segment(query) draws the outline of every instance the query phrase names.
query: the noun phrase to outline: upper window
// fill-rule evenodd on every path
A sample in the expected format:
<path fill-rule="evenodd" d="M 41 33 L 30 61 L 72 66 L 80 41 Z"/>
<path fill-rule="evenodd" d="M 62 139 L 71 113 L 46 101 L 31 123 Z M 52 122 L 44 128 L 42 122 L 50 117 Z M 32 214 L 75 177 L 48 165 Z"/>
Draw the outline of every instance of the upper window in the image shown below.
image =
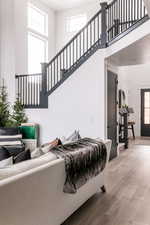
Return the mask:
<path fill-rule="evenodd" d="M 80 30 L 80 29 L 86 25 L 87 21 L 87 17 L 84 13 L 83 15 L 74 16 L 67 18 L 67 32 L 76 32 Z"/>
<path fill-rule="evenodd" d="M 33 5 L 30 3 L 29 2 L 28 9 L 28 28 L 29 28 L 43 35 L 48 35 L 48 17 L 47 13 L 46 13 Z"/>
<path fill-rule="evenodd" d="M 33 4 L 29 3 L 28 6 L 28 72 L 32 74 L 33 73 L 41 73 L 41 63 L 46 62 L 47 62 L 48 56 L 48 14 L 40 9 L 34 6 Z"/>

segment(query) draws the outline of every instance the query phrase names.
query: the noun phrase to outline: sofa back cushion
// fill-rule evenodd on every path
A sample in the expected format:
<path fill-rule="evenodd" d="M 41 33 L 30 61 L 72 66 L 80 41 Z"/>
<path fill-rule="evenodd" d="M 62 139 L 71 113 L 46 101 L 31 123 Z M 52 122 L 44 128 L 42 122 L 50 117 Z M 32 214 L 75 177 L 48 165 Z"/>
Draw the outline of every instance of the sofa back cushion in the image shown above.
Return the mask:
<path fill-rule="evenodd" d="M 0 180 L 1 180 L 17 175 L 29 170 L 33 169 L 48 163 L 57 159 L 57 157 L 52 153 L 50 152 L 38 158 L 34 159 L 33 159 L 16 164 L 15 164 L 11 166 L 5 167 L 7 168 L 0 169 Z"/>

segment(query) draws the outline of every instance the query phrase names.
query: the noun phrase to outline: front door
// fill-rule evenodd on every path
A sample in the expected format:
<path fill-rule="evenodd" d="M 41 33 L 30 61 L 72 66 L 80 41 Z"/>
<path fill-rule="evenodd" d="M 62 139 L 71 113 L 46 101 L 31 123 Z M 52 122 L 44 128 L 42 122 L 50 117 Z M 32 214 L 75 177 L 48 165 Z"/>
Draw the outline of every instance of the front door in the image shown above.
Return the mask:
<path fill-rule="evenodd" d="M 112 147 L 111 151 L 110 158 L 111 159 L 115 158 L 117 155 L 117 93 L 118 77 L 117 75 L 110 71 L 108 71 L 107 84 L 107 120 L 107 133 L 108 139 L 111 139 L 112 141 Z"/>
<path fill-rule="evenodd" d="M 150 89 L 142 89 L 141 92 L 141 136 L 150 136 Z"/>

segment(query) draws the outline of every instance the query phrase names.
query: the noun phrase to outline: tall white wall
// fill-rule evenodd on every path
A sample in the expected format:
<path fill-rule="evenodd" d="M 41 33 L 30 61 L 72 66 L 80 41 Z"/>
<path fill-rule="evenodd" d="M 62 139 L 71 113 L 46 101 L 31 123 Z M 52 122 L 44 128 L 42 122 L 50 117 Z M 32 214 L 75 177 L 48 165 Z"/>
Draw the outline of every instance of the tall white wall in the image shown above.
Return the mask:
<path fill-rule="evenodd" d="M 104 50 L 100 50 L 94 55 L 86 62 L 67 80 L 49 97 L 49 109 L 26 110 L 31 122 L 35 122 L 40 124 L 41 138 L 41 143 L 46 142 L 52 139 L 57 137 L 66 136 L 72 132 L 76 129 L 79 129 L 82 137 L 86 136 L 91 137 L 99 137 L 104 138 L 105 136 L 105 96 L 105 75 L 104 54 Z"/>
<path fill-rule="evenodd" d="M 97 12 L 100 10 L 100 6 L 98 2 L 94 3 L 87 3 L 86 5 L 82 5 L 79 7 L 71 9 L 60 11 L 59 10 L 56 14 L 56 49 L 57 51 L 61 49 L 76 33 L 77 32 L 70 32 L 72 33 L 67 32 L 66 25 L 68 16 L 69 17 L 76 16 L 84 14 L 86 14 L 87 18 L 87 21 L 89 21 L 95 14 Z"/>
<path fill-rule="evenodd" d="M 132 116 L 131 114 L 131 119 L 135 120 L 136 123 L 135 128 L 135 132 L 136 136 L 140 136 L 140 130 L 141 110 L 141 98 L 140 93 L 141 89 L 148 88 L 150 88 L 150 64 L 142 64 L 144 65 L 129 66 L 125 67 L 121 67 L 119 70 L 119 74 L 124 77 L 126 85 L 128 92 L 128 103 L 129 107 L 133 107 L 133 108 L 135 112 Z"/>
<path fill-rule="evenodd" d="M 27 55 L 28 54 L 27 49 L 27 4 L 28 0 L 0 0 L 0 18 L 1 22 L 0 24 L 1 28 L 0 41 L 1 51 L 0 55 L 1 75 L 6 81 L 8 89 L 9 98 L 10 102 L 13 102 L 15 97 L 15 74 L 22 74 L 27 73 L 28 68 L 27 63 L 28 58 Z M 49 19 L 49 60 L 54 56 L 55 52 L 55 12 L 48 7 L 49 6 L 44 5 L 37 0 L 33 0 L 33 3 L 43 9 L 48 13 Z"/>
<path fill-rule="evenodd" d="M 8 88 L 9 98 L 9 102 L 13 101 L 15 94 L 15 82 L 14 78 L 15 70 L 15 48 L 14 43 L 15 37 L 14 26 L 15 28 L 14 17 L 14 2 L 11 0 L 6 0 L 8 1 L 2 0 L 0 2 L 0 6 L 1 12 L 0 10 L 1 29 L 1 33 L 0 46 L 1 52 L 0 50 L 1 70 L 1 78 L 5 77 L 5 82 Z"/>

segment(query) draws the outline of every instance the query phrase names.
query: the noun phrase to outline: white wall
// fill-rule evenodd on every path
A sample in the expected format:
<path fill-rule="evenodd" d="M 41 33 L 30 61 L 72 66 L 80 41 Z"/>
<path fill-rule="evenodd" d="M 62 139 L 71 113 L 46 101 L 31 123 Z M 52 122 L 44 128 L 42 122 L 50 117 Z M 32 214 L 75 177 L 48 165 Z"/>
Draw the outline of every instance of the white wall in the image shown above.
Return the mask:
<path fill-rule="evenodd" d="M 86 5 L 82 5 L 79 7 L 62 11 L 58 11 L 56 14 L 56 49 L 57 51 L 61 49 L 76 33 L 77 32 L 74 32 L 68 33 L 66 29 L 66 22 L 68 17 L 77 16 L 77 15 L 86 14 L 87 16 L 87 21 L 89 21 L 95 14 L 96 13 L 100 10 L 100 6 L 99 3 L 95 2 L 97 3 L 93 2 L 95 3 L 87 3 Z"/>
<path fill-rule="evenodd" d="M 0 15 L 1 25 L 1 33 L 0 37 L 1 43 L 0 41 L 1 51 L 0 55 L 1 75 L 5 78 L 8 88 L 9 98 L 10 102 L 13 102 L 15 97 L 15 74 L 23 74 L 27 73 L 28 68 L 27 67 L 27 53 L 28 55 L 27 48 L 27 4 L 28 0 L 2 0 L 0 1 L 1 11 Z M 49 19 L 49 60 L 54 56 L 55 52 L 55 12 L 48 7 L 49 6 L 44 5 L 37 0 L 33 0 L 35 4 L 43 9 L 48 13 Z"/>
<path fill-rule="evenodd" d="M 105 81 L 104 50 L 100 50 L 94 55 L 86 62 L 67 80 L 49 97 L 49 108 L 42 110 L 26 110 L 31 122 L 35 122 L 40 124 L 41 135 L 41 139 L 42 143 L 49 141 L 54 138 L 68 135 L 76 129 L 79 129 L 82 136 L 95 137 L 99 137 L 104 138 L 105 134 L 105 94 Z"/>
<path fill-rule="evenodd" d="M 150 88 L 150 64 L 142 64 L 144 65 L 129 66 L 125 67 L 121 67 L 119 70 L 119 74 L 125 78 L 126 86 L 127 84 L 128 94 L 128 103 L 129 107 L 133 107 L 133 108 L 135 112 L 132 116 L 131 118 L 135 120 L 136 123 L 135 128 L 135 132 L 136 136 L 140 136 L 140 128 L 141 110 L 141 103 L 140 90 L 144 88 Z"/>
<path fill-rule="evenodd" d="M 5 79 L 6 84 L 8 88 L 9 96 L 9 100 L 10 102 L 13 101 L 15 94 L 15 81 L 14 77 L 15 71 L 15 48 L 14 43 L 15 37 L 14 26 L 15 28 L 14 19 L 14 5 L 12 0 L 10 0 L 4 1 L 6 0 L 1 0 L 0 3 L 0 12 L 1 30 L 0 49 L 1 49 L 0 53 L 1 67 L 1 72 L 0 70 L 1 77 L 4 77 Z"/>

